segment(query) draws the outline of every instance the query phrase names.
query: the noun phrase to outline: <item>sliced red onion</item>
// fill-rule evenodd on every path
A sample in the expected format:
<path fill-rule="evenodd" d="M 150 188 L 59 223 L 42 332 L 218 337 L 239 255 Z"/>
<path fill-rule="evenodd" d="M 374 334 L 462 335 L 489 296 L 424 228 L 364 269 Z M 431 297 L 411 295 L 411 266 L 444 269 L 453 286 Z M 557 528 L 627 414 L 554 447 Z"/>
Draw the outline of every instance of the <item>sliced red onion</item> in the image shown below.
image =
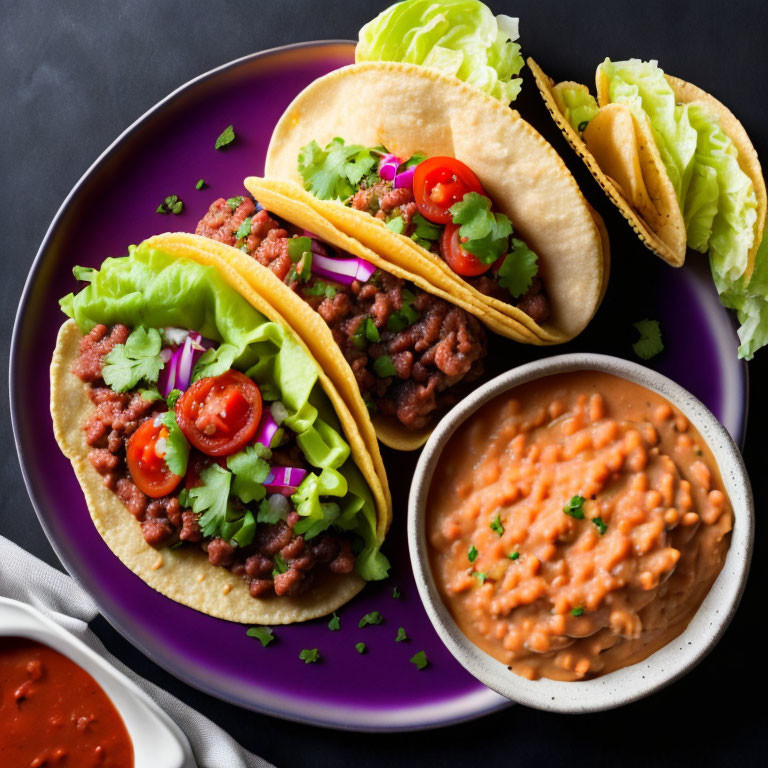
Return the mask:
<path fill-rule="evenodd" d="M 262 416 L 253 441 L 260 443 L 268 448 L 270 447 L 275 435 L 279 428 L 279 426 L 269 409 L 263 409 Z"/>
<path fill-rule="evenodd" d="M 395 179 L 398 167 L 402 164 L 402 160 L 394 154 L 386 154 L 379 160 L 378 170 L 379 174 L 382 179 L 390 181 Z"/>
<path fill-rule="evenodd" d="M 276 493 L 288 496 L 294 494 L 307 474 L 306 470 L 294 467 L 272 467 L 264 484 L 265 488 L 268 493 Z"/>
<path fill-rule="evenodd" d="M 396 175 L 394 181 L 394 188 L 412 188 L 413 184 L 414 171 L 417 166 L 413 165 L 401 173 Z"/>
<path fill-rule="evenodd" d="M 173 389 L 186 390 L 190 383 L 195 364 L 206 348 L 211 346 L 210 342 L 205 343 L 200 333 L 195 332 L 189 332 L 182 345 L 172 352 L 170 359 L 163 367 L 158 382 L 158 389 L 163 397 L 167 397 Z"/>
<path fill-rule="evenodd" d="M 357 257 L 343 258 L 332 258 L 319 254 L 315 254 L 312 263 L 312 274 L 330 279 L 345 285 L 350 285 L 356 280 L 367 282 L 376 270 L 375 266 L 369 262 Z"/>

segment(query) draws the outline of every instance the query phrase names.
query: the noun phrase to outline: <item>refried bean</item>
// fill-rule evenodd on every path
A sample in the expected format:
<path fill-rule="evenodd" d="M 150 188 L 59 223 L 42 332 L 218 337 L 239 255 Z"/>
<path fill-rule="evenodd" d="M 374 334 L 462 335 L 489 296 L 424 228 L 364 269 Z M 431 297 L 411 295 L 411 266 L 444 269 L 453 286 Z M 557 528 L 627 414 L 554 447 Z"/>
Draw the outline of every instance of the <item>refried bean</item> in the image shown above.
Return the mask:
<path fill-rule="evenodd" d="M 592 678 L 641 661 L 680 634 L 689 623 L 719 573 L 728 549 L 734 517 L 714 457 L 694 427 L 664 398 L 640 386 L 601 372 L 580 372 L 543 378 L 519 387 L 491 401 L 465 423 L 446 446 L 432 482 L 427 509 L 427 527 L 431 567 L 443 599 L 467 638 L 522 677 L 571 681 Z"/>

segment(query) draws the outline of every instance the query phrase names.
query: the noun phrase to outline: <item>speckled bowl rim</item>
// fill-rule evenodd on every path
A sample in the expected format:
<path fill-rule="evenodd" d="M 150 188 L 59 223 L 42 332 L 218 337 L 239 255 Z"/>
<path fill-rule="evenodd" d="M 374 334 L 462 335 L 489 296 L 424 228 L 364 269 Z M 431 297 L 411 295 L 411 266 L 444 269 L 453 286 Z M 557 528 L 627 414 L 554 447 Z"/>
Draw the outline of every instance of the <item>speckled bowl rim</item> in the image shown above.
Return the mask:
<path fill-rule="evenodd" d="M 667 377 L 642 365 L 616 357 L 587 353 L 576 353 L 551 357 L 520 366 L 493 379 L 467 397 L 443 418 L 424 447 L 415 471 L 409 498 L 407 532 L 411 561 L 422 602 L 439 636 L 458 661 L 473 675 L 488 687 L 516 702 L 545 711 L 576 714 L 607 710 L 633 702 L 660 690 L 693 669 L 714 647 L 732 619 L 745 587 L 752 553 L 754 533 L 754 502 L 747 472 L 739 450 L 727 431 L 697 398 Z M 550 375 L 584 370 L 592 370 L 612 374 L 643 386 L 663 396 L 679 409 L 698 430 L 712 451 L 734 510 L 734 527 L 728 553 L 723 568 L 693 619 L 683 633 L 643 661 L 593 680 L 574 682 L 562 682 L 545 679 L 530 681 L 512 673 L 506 666 L 479 649 L 461 632 L 439 595 L 429 566 L 424 522 L 426 501 L 433 474 L 445 445 L 462 423 L 486 403 L 516 386 Z"/>

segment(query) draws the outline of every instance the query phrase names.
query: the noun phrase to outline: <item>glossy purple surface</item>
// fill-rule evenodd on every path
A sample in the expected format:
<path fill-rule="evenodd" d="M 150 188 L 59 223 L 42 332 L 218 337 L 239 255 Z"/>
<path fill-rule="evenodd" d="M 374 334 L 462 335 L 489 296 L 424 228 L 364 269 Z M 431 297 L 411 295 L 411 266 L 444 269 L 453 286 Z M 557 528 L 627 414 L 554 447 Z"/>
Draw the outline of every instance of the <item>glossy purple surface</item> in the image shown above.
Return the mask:
<path fill-rule="evenodd" d="M 162 666 L 193 685 L 229 701 L 270 714 L 338 728 L 395 730 L 443 725 L 483 714 L 508 703 L 469 677 L 441 644 L 420 604 L 407 557 L 404 518 L 409 478 L 416 457 L 384 451 L 394 498 L 394 523 L 385 548 L 394 566 L 391 580 L 369 586 L 340 612 L 342 631 L 331 633 L 325 620 L 276 629 L 277 641 L 265 649 L 240 626 L 205 616 L 156 594 L 114 557 L 94 529 L 73 472 L 54 441 L 48 412 L 49 384 L 44 374 L 62 318 L 56 300 L 77 287 L 70 271 L 75 264 L 97 266 L 105 257 L 124 255 L 126 246 L 165 229 L 192 230 L 213 199 L 241 194 L 244 176 L 262 172 L 264 155 L 273 125 L 293 97 L 313 79 L 352 60 L 352 46 L 344 43 L 306 44 L 252 56 L 205 75 L 174 94 L 133 126 L 102 156 L 73 191 L 51 226 L 33 268 L 19 310 L 12 349 L 11 400 L 17 446 L 29 492 L 44 528 L 65 566 L 95 598 L 107 618 L 131 641 Z M 493 339 L 488 365 L 490 375 L 543 354 L 584 349 L 631 357 L 631 322 L 649 313 L 648 303 L 625 295 L 653 296 L 665 331 L 666 350 L 653 365 L 699 396 L 741 441 L 746 401 L 746 369 L 735 360 L 735 336 L 730 318 L 719 306 L 706 274 L 701 269 L 671 270 L 651 259 L 639 280 L 620 271 L 593 326 L 574 343 L 551 350 L 524 348 L 502 339 Z M 186 203 L 182 215 L 162 217 L 154 209 L 169 194 L 177 194 Z M 215 138 L 230 122 L 238 135 L 235 143 L 223 151 L 214 151 Z M 376 609 L 385 617 L 382 625 L 357 629 L 359 617 Z M 301 649 L 317 647 L 323 662 L 307 666 L 297 658 Z M 419 672 L 408 660 L 417 650 L 426 650 L 431 667 Z M 393 642 L 399 626 L 405 627 L 410 642 Z M 368 652 L 359 656 L 353 646 L 363 640 Z M 199 192 L 194 187 L 200 177 L 209 187 Z M 391 597 L 396 584 L 403 597 Z"/>

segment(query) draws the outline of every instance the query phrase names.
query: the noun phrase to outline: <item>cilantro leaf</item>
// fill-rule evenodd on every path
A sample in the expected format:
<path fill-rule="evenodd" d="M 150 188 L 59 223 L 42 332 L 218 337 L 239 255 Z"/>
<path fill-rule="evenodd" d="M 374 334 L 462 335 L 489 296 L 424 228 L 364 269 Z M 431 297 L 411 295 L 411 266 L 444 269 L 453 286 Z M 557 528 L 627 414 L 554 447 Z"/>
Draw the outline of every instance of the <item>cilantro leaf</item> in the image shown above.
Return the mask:
<path fill-rule="evenodd" d="M 399 588 L 395 586 L 392 591 L 392 596 L 394 599 L 398 599 L 402 596 L 401 595 Z"/>
<path fill-rule="evenodd" d="M 163 457 L 170 471 L 175 475 L 184 476 L 186 473 L 190 447 L 184 435 L 178 425 L 174 411 L 170 410 L 158 415 L 155 419 L 155 424 L 162 424 L 168 431 L 168 435 L 165 440 L 165 453 Z"/>
<path fill-rule="evenodd" d="M 603 519 L 599 516 L 592 518 L 592 521 L 598 529 L 600 536 L 604 535 L 607 530 L 607 525 Z"/>
<path fill-rule="evenodd" d="M 203 178 L 200 178 L 195 185 L 195 189 L 197 190 L 201 190 L 207 187 L 208 186 L 206 183 Z"/>
<path fill-rule="evenodd" d="M 307 664 L 316 663 L 320 658 L 320 654 L 317 648 L 311 649 L 303 649 L 299 655 L 299 659 L 304 661 L 306 665 Z"/>
<path fill-rule="evenodd" d="M 358 624 L 358 628 L 362 628 L 369 625 L 378 625 L 383 622 L 383 618 L 379 611 L 374 611 L 364 615 L 360 620 Z"/>
<path fill-rule="evenodd" d="M 420 314 L 412 305 L 415 299 L 415 295 L 407 289 L 402 291 L 402 302 L 401 309 L 393 312 L 389 317 L 387 321 L 387 330 L 395 333 L 399 332 L 412 325 L 420 318 Z"/>
<path fill-rule="evenodd" d="M 395 642 L 402 642 L 410 640 L 405 631 L 403 627 L 399 627 L 396 635 Z"/>
<path fill-rule="evenodd" d="M 168 195 L 156 209 L 156 213 L 165 214 L 172 213 L 176 215 L 180 214 L 182 212 L 184 205 L 183 201 L 176 195 Z"/>
<path fill-rule="evenodd" d="M 506 557 L 510 560 L 514 561 L 520 558 L 520 553 L 517 551 L 513 551 L 515 552 L 509 553 Z"/>
<path fill-rule="evenodd" d="M 410 662 L 415 665 L 417 669 L 421 671 L 426 668 L 429 664 L 429 662 L 424 651 L 423 650 L 417 652 L 411 657 Z"/>
<path fill-rule="evenodd" d="M 386 355 L 382 355 L 374 361 L 373 367 L 376 374 L 380 379 L 396 376 L 397 372 L 390 356 Z"/>
<path fill-rule="evenodd" d="M 575 607 L 570 611 L 571 615 L 576 616 L 574 617 L 581 616 L 584 612 L 584 608 L 581 606 L 577 606 L 579 607 Z"/>
<path fill-rule="evenodd" d="M 248 629 L 246 633 L 248 637 L 253 637 L 259 640 L 264 648 L 267 646 L 276 639 L 273 631 L 271 628 L 262 626 L 256 626 Z"/>
<path fill-rule="evenodd" d="M 162 396 L 156 388 L 140 388 L 139 393 L 143 399 L 149 402 L 154 402 L 158 400 L 162 400 L 164 398 Z"/>
<path fill-rule="evenodd" d="M 324 296 L 327 298 L 333 298 L 336 293 L 335 287 L 328 283 L 317 278 L 312 285 L 304 289 L 304 294 L 311 296 Z"/>
<path fill-rule="evenodd" d="M 215 141 L 214 149 L 219 150 L 231 144 L 235 140 L 236 136 L 232 124 L 228 125 Z"/>
<path fill-rule="evenodd" d="M 346 145 L 343 139 L 336 137 L 323 148 L 314 140 L 300 149 L 298 160 L 298 169 L 304 181 L 305 188 L 320 199 L 346 199 L 355 193 L 357 187 L 365 177 L 373 172 L 376 159 L 371 150 L 360 145 Z"/>
<path fill-rule="evenodd" d="M 404 230 L 404 221 L 402 216 L 396 216 L 388 221 L 386 224 L 387 229 L 396 234 L 402 234 Z"/>
<path fill-rule="evenodd" d="M 475 192 L 468 192 L 460 202 L 456 203 L 449 209 L 455 224 L 460 224 L 459 234 L 462 247 L 465 251 L 474 255 L 485 264 L 493 264 L 508 250 L 508 238 L 512 233 L 512 224 L 505 214 L 491 212 L 491 200 L 485 196 Z"/>
<path fill-rule="evenodd" d="M 273 556 L 274 568 L 272 574 L 273 578 L 277 575 L 285 573 L 289 570 L 288 564 L 284 557 L 278 553 Z"/>
<path fill-rule="evenodd" d="M 473 563 L 477 559 L 478 553 L 477 548 L 473 544 L 468 551 L 468 560 Z"/>
<path fill-rule="evenodd" d="M 659 322 L 655 320 L 644 319 L 633 324 L 634 328 L 640 333 L 640 337 L 633 345 L 634 352 L 643 360 L 649 360 L 658 354 L 664 349 Z"/>
<path fill-rule="evenodd" d="M 366 650 L 366 644 L 363 642 L 358 642 L 355 646 L 356 651 L 360 654 L 364 654 Z"/>
<path fill-rule="evenodd" d="M 199 523 L 201 531 L 205 537 L 214 537 L 226 519 L 232 474 L 217 464 L 212 464 L 203 470 L 200 476 L 202 485 L 189 489 L 187 496 L 193 510 L 199 517 Z"/>
<path fill-rule="evenodd" d="M 105 383 L 116 392 L 124 392 L 137 386 L 140 381 L 155 383 L 163 366 L 160 354 L 162 343 L 160 333 L 152 327 L 148 330 L 140 326 L 133 331 L 124 344 L 117 345 L 106 355 L 102 373 Z"/>
<path fill-rule="evenodd" d="M 495 532 L 500 536 L 502 536 L 504 532 L 504 527 L 500 519 L 500 515 L 498 513 L 489 526 L 491 530 Z"/>
<path fill-rule="evenodd" d="M 471 575 L 476 579 L 482 584 L 486 581 L 487 575 L 485 572 L 475 571 Z"/>
<path fill-rule="evenodd" d="M 412 223 L 416 226 L 413 234 L 416 238 L 433 241 L 440 239 L 442 231 L 440 226 L 428 220 L 417 212 L 412 219 Z"/>
<path fill-rule="evenodd" d="M 259 501 L 265 497 L 266 491 L 263 485 L 269 474 L 269 465 L 267 461 L 271 456 L 271 451 L 260 443 L 248 446 L 243 450 L 227 458 L 227 466 L 234 476 L 232 487 L 233 494 L 239 497 L 242 502 L 247 504 L 253 501 Z"/>
<path fill-rule="evenodd" d="M 174 388 L 169 393 L 166 399 L 166 403 L 169 409 L 173 409 L 176 403 L 181 396 L 183 394 L 181 390 Z"/>
<path fill-rule="evenodd" d="M 242 196 L 235 196 L 226 200 L 226 203 L 229 207 L 233 213 L 243 202 L 245 198 Z"/>
<path fill-rule="evenodd" d="M 251 232 L 252 217 L 246 217 L 243 221 L 238 228 L 235 234 L 237 239 L 245 238 L 249 236 Z"/>
<path fill-rule="evenodd" d="M 340 619 L 336 613 L 334 612 L 328 624 L 329 630 L 334 631 L 339 631 L 341 628 Z"/>
<path fill-rule="evenodd" d="M 587 499 L 580 495 L 575 495 L 570 500 L 563 508 L 565 514 L 576 519 L 584 519 L 584 514 L 583 505 Z"/>
<path fill-rule="evenodd" d="M 352 342 L 359 350 L 365 350 L 369 343 L 375 343 L 381 340 L 379 331 L 371 317 L 365 317 L 358 325 L 351 337 Z"/>
<path fill-rule="evenodd" d="M 518 298 L 529 290 L 533 279 L 538 272 L 538 256 L 522 241 L 512 237 L 513 250 L 509 252 L 498 270 L 499 282 L 500 286 L 507 289 L 514 298 Z"/>
<path fill-rule="evenodd" d="M 408 158 L 402 166 L 406 169 L 419 164 L 426 159 L 426 155 L 418 153 L 414 153 L 410 158 Z"/>
<path fill-rule="evenodd" d="M 217 348 L 207 349 L 199 359 L 193 372 L 193 381 L 207 377 L 214 377 L 223 374 L 231 368 L 237 353 L 237 348 L 231 344 L 224 343 Z"/>
<path fill-rule="evenodd" d="M 259 507 L 257 515 L 257 522 L 273 524 L 284 519 L 286 515 L 276 506 L 274 507 L 270 505 L 268 499 L 263 499 Z"/>

